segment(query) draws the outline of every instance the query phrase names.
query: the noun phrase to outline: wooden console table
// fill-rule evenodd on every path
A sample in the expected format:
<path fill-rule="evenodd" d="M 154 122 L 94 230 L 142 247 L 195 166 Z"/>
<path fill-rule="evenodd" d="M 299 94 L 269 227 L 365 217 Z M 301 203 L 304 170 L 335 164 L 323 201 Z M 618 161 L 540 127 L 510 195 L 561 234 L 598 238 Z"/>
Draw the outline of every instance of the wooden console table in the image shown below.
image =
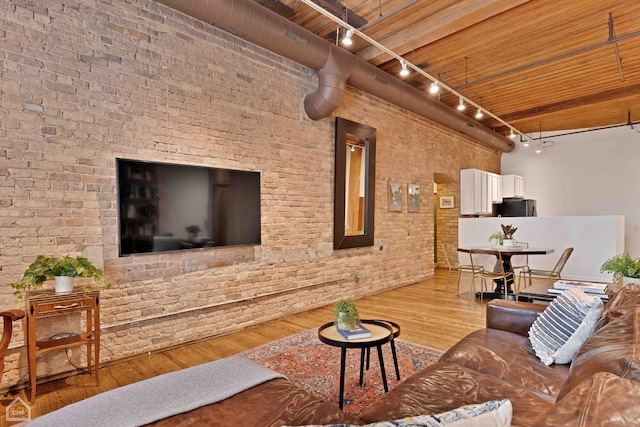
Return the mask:
<path fill-rule="evenodd" d="M 92 347 L 93 350 L 96 381 L 99 385 L 100 318 L 99 307 L 100 290 L 94 289 L 86 291 L 82 288 L 75 288 L 72 292 L 57 294 L 52 290 L 33 291 L 28 293 L 26 305 L 27 310 L 27 331 L 26 331 L 30 394 L 30 403 L 35 402 L 37 373 L 36 358 L 41 354 L 54 350 L 83 345 L 87 345 L 87 368 L 90 375 L 92 371 Z M 53 339 L 42 341 L 37 341 L 36 330 L 39 319 L 56 316 L 66 315 L 86 311 L 86 331 L 58 339 Z"/>

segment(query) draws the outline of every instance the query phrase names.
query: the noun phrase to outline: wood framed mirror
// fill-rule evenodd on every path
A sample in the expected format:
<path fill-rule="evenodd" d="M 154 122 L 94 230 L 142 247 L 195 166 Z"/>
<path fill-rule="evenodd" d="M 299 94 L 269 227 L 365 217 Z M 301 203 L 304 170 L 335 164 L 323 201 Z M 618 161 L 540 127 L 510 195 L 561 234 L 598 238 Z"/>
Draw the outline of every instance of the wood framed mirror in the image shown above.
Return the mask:
<path fill-rule="evenodd" d="M 376 129 L 368 126 L 337 117 L 336 122 L 335 147 L 335 187 L 334 210 L 334 249 L 340 249 L 369 246 L 373 245 L 374 239 L 375 177 L 376 145 Z"/>

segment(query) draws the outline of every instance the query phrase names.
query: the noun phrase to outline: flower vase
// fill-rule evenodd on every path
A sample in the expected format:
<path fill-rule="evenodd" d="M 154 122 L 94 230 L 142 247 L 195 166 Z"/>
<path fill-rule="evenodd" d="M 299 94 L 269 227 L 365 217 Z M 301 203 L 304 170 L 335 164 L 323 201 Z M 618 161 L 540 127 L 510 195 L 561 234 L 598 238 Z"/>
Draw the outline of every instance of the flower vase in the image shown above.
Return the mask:
<path fill-rule="evenodd" d="M 54 287 L 56 293 L 65 293 L 73 291 L 74 282 L 74 278 L 69 276 L 55 276 L 55 289 Z"/>

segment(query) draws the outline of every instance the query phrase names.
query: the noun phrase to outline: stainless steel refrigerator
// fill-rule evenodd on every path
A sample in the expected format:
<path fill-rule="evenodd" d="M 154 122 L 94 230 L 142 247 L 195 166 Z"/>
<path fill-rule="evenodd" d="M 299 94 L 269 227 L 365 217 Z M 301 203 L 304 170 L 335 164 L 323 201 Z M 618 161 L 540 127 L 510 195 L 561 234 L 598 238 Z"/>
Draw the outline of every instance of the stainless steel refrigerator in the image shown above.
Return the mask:
<path fill-rule="evenodd" d="M 505 198 L 501 204 L 494 205 L 496 215 L 503 217 L 537 216 L 536 200 L 515 198 Z"/>

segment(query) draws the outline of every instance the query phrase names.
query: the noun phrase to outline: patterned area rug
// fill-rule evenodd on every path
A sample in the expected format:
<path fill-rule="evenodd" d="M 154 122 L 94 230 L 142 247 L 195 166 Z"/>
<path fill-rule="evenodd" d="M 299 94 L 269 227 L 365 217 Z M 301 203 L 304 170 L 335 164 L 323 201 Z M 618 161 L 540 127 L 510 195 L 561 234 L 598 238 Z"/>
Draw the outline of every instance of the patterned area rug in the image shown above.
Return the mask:
<path fill-rule="evenodd" d="M 319 341 L 316 328 L 253 349 L 241 354 L 262 364 L 286 376 L 292 382 L 319 398 L 336 406 L 339 404 L 340 348 L 329 346 Z M 345 377 L 344 411 L 357 417 L 384 391 L 377 354 L 377 350 L 372 348 L 369 371 L 365 371 L 363 387 L 359 385 L 360 349 L 347 349 Z M 396 377 L 390 345 L 386 343 L 383 347 L 383 356 L 389 389 L 391 389 L 412 374 L 437 361 L 442 356 L 442 351 L 396 339 L 395 341 L 401 378 L 399 382 Z"/>

